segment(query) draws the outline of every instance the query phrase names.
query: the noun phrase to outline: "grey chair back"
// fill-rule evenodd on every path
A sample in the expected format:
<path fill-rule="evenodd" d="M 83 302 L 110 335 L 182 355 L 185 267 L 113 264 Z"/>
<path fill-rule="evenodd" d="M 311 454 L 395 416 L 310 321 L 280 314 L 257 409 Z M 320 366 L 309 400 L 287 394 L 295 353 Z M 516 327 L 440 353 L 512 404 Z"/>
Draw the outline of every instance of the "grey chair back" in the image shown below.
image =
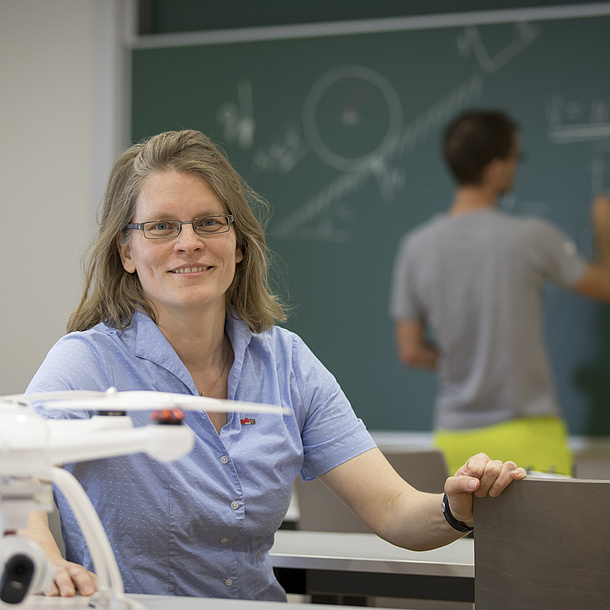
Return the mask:
<path fill-rule="evenodd" d="M 548 609 L 559 610 L 580 608 L 590 610 L 610 608 L 610 481 L 532 478 L 513 483 L 497 498 L 474 498 L 475 533 L 475 601 L 477 610 Z"/>
<path fill-rule="evenodd" d="M 296 495 L 300 515 L 298 526 L 300 530 L 315 531 L 346 532 L 371 532 L 321 481 L 317 480 L 305 483 L 298 477 L 293 486 L 293 491 Z M 435 449 L 424 450 L 407 450 L 384 452 L 385 456 L 400 476 L 419 490 L 431 492 L 442 492 L 448 473 L 443 453 Z"/>

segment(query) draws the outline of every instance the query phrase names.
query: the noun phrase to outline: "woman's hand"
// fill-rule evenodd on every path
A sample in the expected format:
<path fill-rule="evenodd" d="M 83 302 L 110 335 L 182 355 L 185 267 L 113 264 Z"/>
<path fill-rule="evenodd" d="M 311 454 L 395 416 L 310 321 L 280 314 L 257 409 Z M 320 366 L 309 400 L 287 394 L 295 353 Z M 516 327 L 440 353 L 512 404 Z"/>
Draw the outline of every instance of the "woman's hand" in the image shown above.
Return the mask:
<path fill-rule="evenodd" d="M 54 567 L 54 583 L 44 591 L 45 595 L 50 596 L 73 597 L 77 592 L 81 595 L 85 596 L 89 596 L 97 591 L 97 578 L 95 574 L 87 570 L 82 566 L 75 563 L 69 562 L 62 558 L 55 558 L 50 560 Z"/>
<path fill-rule="evenodd" d="M 493 497 L 497 496 L 514 480 L 519 480 L 526 477 L 526 471 L 522 468 L 517 467 L 513 461 L 504 462 L 497 460 L 491 460 L 484 452 L 470 458 L 465 465 L 458 470 L 455 475 L 447 479 L 445 486 L 445 491 L 447 495 L 451 512 L 456 519 L 473 526 L 472 494 L 478 497 L 489 495 Z"/>

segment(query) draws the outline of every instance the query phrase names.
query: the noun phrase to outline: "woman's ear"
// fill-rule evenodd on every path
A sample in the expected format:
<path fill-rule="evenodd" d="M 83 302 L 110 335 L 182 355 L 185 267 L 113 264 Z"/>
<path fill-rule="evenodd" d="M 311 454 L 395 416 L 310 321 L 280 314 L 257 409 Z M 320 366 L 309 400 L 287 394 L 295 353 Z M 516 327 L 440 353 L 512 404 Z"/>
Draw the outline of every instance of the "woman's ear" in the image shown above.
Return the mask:
<path fill-rule="evenodd" d="M 235 260 L 236 264 L 241 262 L 244 258 L 244 255 L 243 250 L 241 245 L 237 244 L 235 254 Z"/>
<path fill-rule="evenodd" d="M 237 264 L 243 261 L 245 256 L 246 242 L 245 236 L 242 235 L 236 238 L 235 262 Z"/>
<path fill-rule="evenodd" d="M 130 240 L 126 240 L 124 234 L 122 233 L 116 236 L 116 245 L 120 255 L 123 267 L 128 273 L 133 273 L 136 271 L 136 267 L 131 255 L 131 251 Z"/>

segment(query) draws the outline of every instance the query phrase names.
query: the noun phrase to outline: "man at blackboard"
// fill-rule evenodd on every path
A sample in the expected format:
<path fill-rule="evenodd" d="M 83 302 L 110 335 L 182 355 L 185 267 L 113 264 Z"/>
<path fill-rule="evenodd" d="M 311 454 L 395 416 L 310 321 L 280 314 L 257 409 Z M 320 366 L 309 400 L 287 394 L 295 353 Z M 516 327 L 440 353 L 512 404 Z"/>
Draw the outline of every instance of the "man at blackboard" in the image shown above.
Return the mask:
<path fill-rule="evenodd" d="M 512 188 L 521 155 L 518 127 L 505 113 L 469 111 L 453 121 L 444 135 L 444 158 L 457 184 L 453 202 L 447 213 L 436 217 L 409 232 L 401 242 L 395 261 L 390 309 L 396 324 L 396 336 L 399 359 L 406 365 L 439 371 L 439 390 L 435 407 L 435 443 L 444 451 L 450 471 L 479 450 L 498 460 L 510 458 L 536 471 L 572 474 L 572 458 L 567 439 L 567 429 L 556 400 L 542 328 L 542 287 L 547 280 L 597 300 L 610 301 L 610 198 L 600 194 L 594 201 L 592 217 L 599 261 L 590 264 L 579 255 L 573 242 L 557 228 L 543 219 L 510 216 L 497 208 L 498 199 Z"/>

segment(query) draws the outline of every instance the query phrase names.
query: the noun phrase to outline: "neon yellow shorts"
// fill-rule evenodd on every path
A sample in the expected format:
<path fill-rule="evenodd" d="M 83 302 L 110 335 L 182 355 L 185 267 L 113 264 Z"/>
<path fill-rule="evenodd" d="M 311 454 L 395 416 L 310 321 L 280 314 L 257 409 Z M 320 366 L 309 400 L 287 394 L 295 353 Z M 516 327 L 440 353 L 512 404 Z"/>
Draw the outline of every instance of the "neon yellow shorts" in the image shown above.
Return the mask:
<path fill-rule="evenodd" d="M 514 420 L 492 426 L 458 431 L 437 431 L 434 435 L 435 445 L 444 452 L 450 474 L 455 473 L 472 456 L 481 452 L 486 453 L 490 458 L 504 461 L 513 460 L 517 465 L 528 469 L 547 473 L 551 472 L 571 476 L 573 473 L 572 454 L 568 444 L 568 436 L 566 424 L 559 417 L 541 417 Z"/>

